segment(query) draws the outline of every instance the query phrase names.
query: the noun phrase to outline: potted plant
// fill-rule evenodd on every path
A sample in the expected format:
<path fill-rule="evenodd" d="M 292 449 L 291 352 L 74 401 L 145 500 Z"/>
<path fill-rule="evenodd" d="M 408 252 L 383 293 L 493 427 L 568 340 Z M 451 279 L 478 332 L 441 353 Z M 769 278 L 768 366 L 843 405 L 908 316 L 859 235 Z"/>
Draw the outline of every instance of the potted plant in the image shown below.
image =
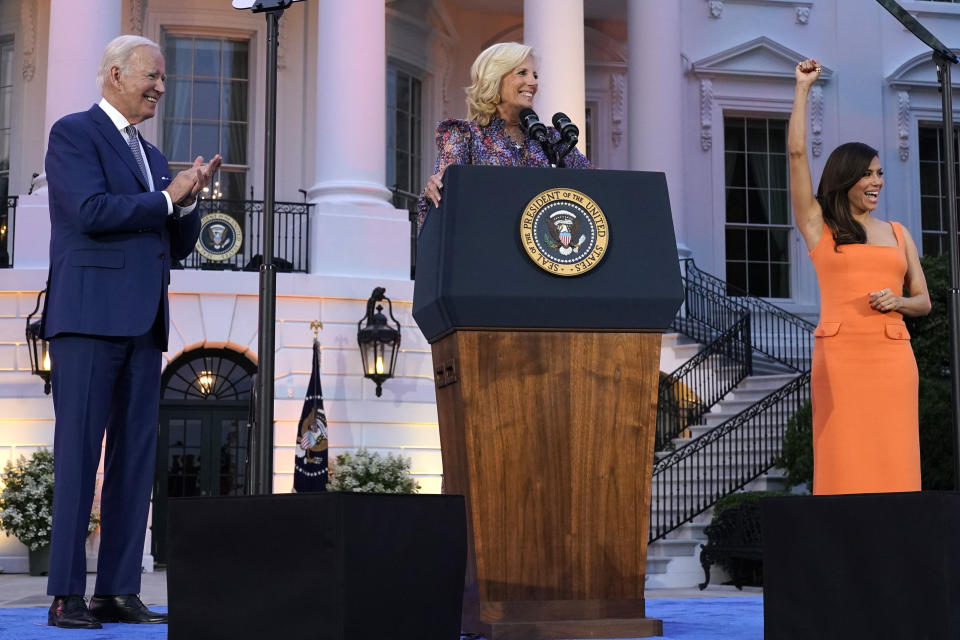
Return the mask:
<path fill-rule="evenodd" d="M 2 488 L 0 492 L 0 527 L 8 536 L 13 535 L 29 548 L 30 575 L 44 575 L 47 571 L 53 508 L 54 465 L 52 452 L 41 448 L 28 459 L 21 455 L 16 461 L 8 461 L 0 477 Z M 95 511 L 91 513 L 88 529 L 88 534 L 96 530 L 99 523 L 99 515 Z"/>
<path fill-rule="evenodd" d="M 331 477 L 327 486 L 328 491 L 411 494 L 417 492 L 421 487 L 410 475 L 410 459 L 399 455 L 389 454 L 385 457 L 360 447 L 354 454 L 348 452 L 337 456 L 336 461 L 331 470 Z"/>

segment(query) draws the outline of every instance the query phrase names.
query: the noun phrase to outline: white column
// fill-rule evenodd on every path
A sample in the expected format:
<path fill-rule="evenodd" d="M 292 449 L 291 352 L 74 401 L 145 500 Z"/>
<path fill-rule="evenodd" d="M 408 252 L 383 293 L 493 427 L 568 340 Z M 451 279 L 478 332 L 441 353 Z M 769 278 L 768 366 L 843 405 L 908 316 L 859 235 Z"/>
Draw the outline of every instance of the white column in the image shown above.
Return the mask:
<path fill-rule="evenodd" d="M 680 255 L 690 255 L 685 243 L 685 215 L 683 199 L 683 141 L 682 128 L 683 82 L 684 74 L 680 50 L 680 2 L 655 2 L 647 0 L 628 0 L 628 90 L 629 166 L 631 170 L 663 171 L 666 175 L 678 247 Z"/>
<path fill-rule="evenodd" d="M 86 110 L 100 99 L 96 78 L 103 51 L 109 41 L 121 34 L 122 0 L 50 0 L 50 15 L 45 100 L 43 146 L 45 151 L 48 142 L 49 132 L 55 122 L 67 114 Z M 17 267 L 46 268 L 48 261 L 49 218 L 47 210 L 45 173 L 36 179 L 33 196 L 21 196 L 15 239 Z M 27 213 L 35 208 L 36 215 Z"/>
<path fill-rule="evenodd" d="M 533 47 L 540 79 L 538 92 L 535 98 L 535 108 L 542 122 L 549 123 L 554 113 L 561 112 L 566 114 L 579 126 L 581 133 L 578 148 L 582 151 L 586 150 L 584 21 L 583 0 L 524 0 L 524 43 Z"/>
<path fill-rule="evenodd" d="M 121 34 L 122 0 L 50 0 L 50 19 L 46 89 L 44 145 L 52 126 L 57 120 L 67 114 L 85 110 L 100 99 L 100 92 L 96 84 L 97 73 L 102 55 L 107 43 Z"/>
<path fill-rule="evenodd" d="M 332 275 L 410 278 L 409 222 L 405 211 L 394 209 L 389 201 L 391 195 L 386 186 L 386 16 L 384 0 L 321 0 L 317 13 L 317 73 L 315 158 L 317 179 L 307 195 L 315 205 L 311 231 L 311 272 Z"/>

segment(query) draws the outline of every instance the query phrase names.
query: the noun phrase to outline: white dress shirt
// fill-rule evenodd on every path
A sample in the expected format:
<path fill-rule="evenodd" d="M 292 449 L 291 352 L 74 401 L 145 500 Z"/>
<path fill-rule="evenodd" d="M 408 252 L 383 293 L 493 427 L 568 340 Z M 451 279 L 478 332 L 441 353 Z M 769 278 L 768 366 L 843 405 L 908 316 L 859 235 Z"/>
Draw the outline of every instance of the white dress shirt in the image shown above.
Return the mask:
<path fill-rule="evenodd" d="M 127 140 L 126 129 L 130 124 L 124 116 L 112 105 L 104 98 L 97 104 L 105 113 L 116 127 L 121 135 Z M 138 134 L 137 139 L 137 143 L 140 147 L 140 151 L 146 172 L 146 177 L 150 191 L 155 190 L 148 160 Z M 167 212 L 169 216 L 174 213 L 174 205 L 168 191 L 161 191 L 166 199 L 167 203 Z M 181 216 L 190 214 L 196 208 L 196 199 L 193 204 L 185 207 L 179 207 Z"/>

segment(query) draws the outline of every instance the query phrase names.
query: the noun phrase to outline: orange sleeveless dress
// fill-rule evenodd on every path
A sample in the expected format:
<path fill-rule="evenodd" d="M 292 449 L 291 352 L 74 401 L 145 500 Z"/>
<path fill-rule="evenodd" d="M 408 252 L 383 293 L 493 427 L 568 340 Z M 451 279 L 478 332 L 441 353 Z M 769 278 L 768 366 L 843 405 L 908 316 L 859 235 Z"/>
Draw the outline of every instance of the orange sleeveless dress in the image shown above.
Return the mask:
<path fill-rule="evenodd" d="M 870 308 L 869 293 L 887 288 L 894 292 L 902 292 L 907 266 L 903 234 L 900 224 L 891 222 L 897 242 L 895 247 L 860 244 L 836 245 L 826 224 L 820 240 L 810 254 L 818 279 L 821 295 L 820 323 L 815 329 L 811 380 L 814 462 L 814 494 L 835 494 L 919 491 L 921 486 L 918 422 L 918 371 L 906 326 L 899 312 L 882 313 Z"/>

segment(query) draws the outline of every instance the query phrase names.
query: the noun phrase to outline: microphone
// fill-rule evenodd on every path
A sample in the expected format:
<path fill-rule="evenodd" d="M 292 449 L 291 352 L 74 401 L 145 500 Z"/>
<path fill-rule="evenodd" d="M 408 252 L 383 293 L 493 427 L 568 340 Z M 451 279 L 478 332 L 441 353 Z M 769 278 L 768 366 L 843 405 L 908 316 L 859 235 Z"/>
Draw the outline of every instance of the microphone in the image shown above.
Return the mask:
<path fill-rule="evenodd" d="M 559 112 L 552 116 L 552 123 L 554 127 L 560 134 L 563 139 L 574 146 L 578 141 L 579 135 L 579 129 L 570 119 L 566 114 Z"/>
<path fill-rule="evenodd" d="M 521 111 L 519 115 L 520 119 L 520 124 L 523 131 L 542 144 L 546 144 L 549 142 L 548 137 L 548 132 L 546 127 L 539 119 L 537 115 L 532 109 L 526 108 Z"/>

